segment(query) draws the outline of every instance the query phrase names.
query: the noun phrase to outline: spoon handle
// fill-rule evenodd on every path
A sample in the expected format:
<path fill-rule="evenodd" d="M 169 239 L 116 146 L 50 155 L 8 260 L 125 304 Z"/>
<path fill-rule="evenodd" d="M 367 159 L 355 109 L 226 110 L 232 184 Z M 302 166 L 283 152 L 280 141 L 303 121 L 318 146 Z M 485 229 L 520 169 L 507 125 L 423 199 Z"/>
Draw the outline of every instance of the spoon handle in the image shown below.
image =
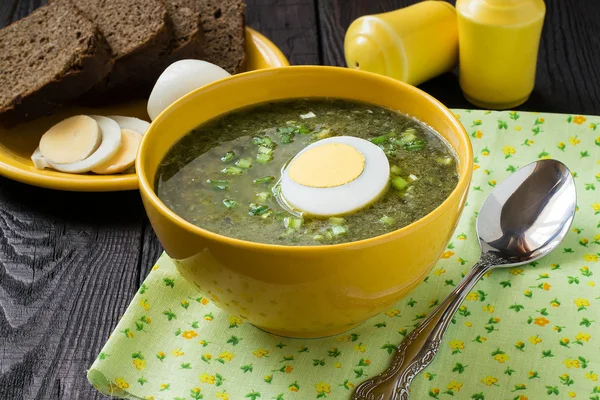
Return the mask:
<path fill-rule="evenodd" d="M 353 395 L 352 400 L 407 400 L 409 395 L 409 385 L 416 375 L 432 362 L 438 351 L 443 336 L 455 313 L 466 296 L 484 274 L 493 266 L 507 263 L 501 259 L 490 253 L 484 253 L 479 260 L 445 300 L 418 326 L 407 336 L 398 347 L 390 366 L 382 373 L 358 385 Z"/>

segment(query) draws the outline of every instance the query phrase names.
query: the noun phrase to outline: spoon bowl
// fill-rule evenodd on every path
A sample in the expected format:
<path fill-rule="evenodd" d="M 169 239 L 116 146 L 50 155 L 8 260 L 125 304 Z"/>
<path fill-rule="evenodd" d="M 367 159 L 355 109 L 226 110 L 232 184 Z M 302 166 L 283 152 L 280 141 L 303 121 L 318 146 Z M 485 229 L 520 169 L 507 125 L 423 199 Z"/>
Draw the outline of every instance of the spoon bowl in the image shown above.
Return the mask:
<path fill-rule="evenodd" d="M 446 330 L 459 306 L 481 277 L 493 267 L 512 267 L 532 262 L 546 255 L 556 248 L 568 232 L 576 212 L 576 190 L 573 178 L 567 167 L 559 161 L 549 159 L 531 163 L 518 170 L 494 188 L 484 203 L 477 216 L 477 231 L 482 254 L 479 260 L 443 302 L 418 326 L 399 345 L 389 368 L 381 374 L 358 385 L 352 400 L 407 400 L 409 396 L 409 386 L 416 375 L 432 362 L 436 355 Z"/>
<path fill-rule="evenodd" d="M 478 215 L 477 222 L 477 231 L 482 253 L 489 253 L 508 261 L 510 266 L 528 263 L 545 256 L 559 244 L 567 233 L 574 217 L 576 206 L 576 195 L 574 179 L 566 166 L 558 161 L 550 159 L 531 163 L 520 169 L 498 185 L 485 201 Z"/>

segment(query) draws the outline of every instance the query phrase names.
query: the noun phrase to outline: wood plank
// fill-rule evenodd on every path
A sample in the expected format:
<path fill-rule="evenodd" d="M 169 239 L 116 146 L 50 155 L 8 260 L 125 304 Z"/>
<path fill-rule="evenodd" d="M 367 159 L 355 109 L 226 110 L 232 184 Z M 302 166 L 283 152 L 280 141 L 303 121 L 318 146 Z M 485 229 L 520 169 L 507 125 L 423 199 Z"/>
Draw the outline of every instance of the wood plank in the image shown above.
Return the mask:
<path fill-rule="evenodd" d="M 318 29 L 316 19 L 316 6 L 314 0 L 247 0 L 246 20 L 248 25 L 256 29 L 274 42 L 288 58 L 291 64 L 320 64 L 322 60 L 319 50 Z"/>
<path fill-rule="evenodd" d="M 136 192 L 95 194 L 60 192 L 37 188 L 0 178 L 0 337 L 0 399 L 34 398 L 38 399 L 75 398 L 94 398 L 94 391 L 87 382 L 85 372 L 109 335 L 138 287 L 140 254 L 144 216 L 139 196 Z"/>
<path fill-rule="evenodd" d="M 600 49 L 600 3 L 588 1 L 567 2 L 547 1 L 547 13 L 540 48 L 535 89 L 530 99 L 518 109 L 545 112 L 600 114 L 600 89 L 596 83 L 600 80 L 600 70 L 595 66 Z M 346 29 L 354 19 L 364 15 L 391 11 L 418 2 L 418 0 L 383 0 L 379 1 L 363 0 L 319 0 L 319 6 L 321 38 L 325 64 L 345 66 L 343 51 L 343 42 Z M 449 107 L 466 108 L 476 108 L 462 97 L 457 77 L 457 71 L 436 78 L 419 86 L 424 90 L 440 100 Z"/>

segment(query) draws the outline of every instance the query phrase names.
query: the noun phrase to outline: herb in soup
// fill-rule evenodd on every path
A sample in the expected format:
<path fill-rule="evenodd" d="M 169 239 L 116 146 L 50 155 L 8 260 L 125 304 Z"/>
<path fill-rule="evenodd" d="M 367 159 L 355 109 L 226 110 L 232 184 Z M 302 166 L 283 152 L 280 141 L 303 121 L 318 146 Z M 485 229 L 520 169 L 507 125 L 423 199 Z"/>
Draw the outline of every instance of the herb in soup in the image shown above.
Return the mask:
<path fill-rule="evenodd" d="M 367 239 L 399 229 L 423 217 L 442 203 L 456 186 L 458 179 L 456 159 L 446 143 L 429 127 L 411 117 L 374 105 L 338 99 L 294 99 L 263 104 L 232 112 L 201 125 L 186 135 L 169 150 L 159 167 L 156 183 L 157 196 L 174 212 L 193 224 L 216 233 L 253 242 L 287 245 L 328 245 Z M 318 209 L 319 194 L 344 189 L 343 197 L 335 197 L 340 204 L 328 204 L 334 214 L 318 217 L 288 203 L 282 189 L 281 178 L 288 165 L 302 151 L 309 152 L 321 146 L 319 163 L 333 163 L 340 168 L 346 168 L 347 157 L 335 160 L 326 157 L 339 157 L 341 148 L 349 155 L 348 144 L 365 155 L 363 166 L 354 164 L 352 168 L 362 168 L 352 182 L 334 182 L 344 171 L 324 171 L 318 185 L 306 184 L 315 176 L 301 177 L 307 189 L 306 196 L 302 192 L 302 186 L 294 182 L 296 203 Z M 384 177 L 383 191 L 378 189 L 364 199 L 365 207 L 348 215 L 335 215 L 335 210 L 344 208 L 344 202 L 355 201 L 369 192 L 358 181 L 371 182 Z M 368 168 L 381 160 L 369 157 L 387 157 L 385 175 L 381 175 L 381 166 L 374 172 Z M 367 147 L 354 145 L 355 140 L 346 137 L 353 137 L 369 141 L 367 148 L 377 146 L 383 151 L 361 151 Z M 375 173 L 371 178 L 366 179 L 367 173 Z M 324 151 L 326 141 L 331 148 Z"/>

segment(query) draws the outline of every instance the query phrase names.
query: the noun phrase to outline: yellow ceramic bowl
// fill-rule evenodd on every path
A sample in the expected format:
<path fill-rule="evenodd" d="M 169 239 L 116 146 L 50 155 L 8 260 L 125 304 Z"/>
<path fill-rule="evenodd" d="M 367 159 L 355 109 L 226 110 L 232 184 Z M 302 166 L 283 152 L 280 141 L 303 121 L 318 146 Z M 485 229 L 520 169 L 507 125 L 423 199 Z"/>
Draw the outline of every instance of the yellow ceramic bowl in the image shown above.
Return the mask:
<path fill-rule="evenodd" d="M 416 88 L 384 76 L 342 68 L 314 66 L 299 66 L 250 72 L 221 80 L 191 93 L 173 104 L 154 121 L 142 141 L 136 165 L 144 205 L 157 236 L 167 252 L 176 262 L 180 273 L 224 310 L 272 333 L 294 337 L 317 337 L 335 334 L 351 328 L 391 306 L 424 279 L 445 248 L 463 208 L 472 173 L 473 157 L 468 135 L 453 114 L 435 99 Z M 415 117 L 433 127 L 446 138 L 458 155 L 460 179 L 456 188 L 441 205 L 425 217 L 406 227 L 388 234 L 361 241 L 328 246 L 285 246 L 254 243 L 226 237 L 195 226 L 176 215 L 161 202 L 154 192 L 154 183 L 158 165 L 171 146 L 192 129 L 213 118 L 238 108 L 274 100 L 300 97 L 327 97 L 357 100 L 397 110 Z"/>

